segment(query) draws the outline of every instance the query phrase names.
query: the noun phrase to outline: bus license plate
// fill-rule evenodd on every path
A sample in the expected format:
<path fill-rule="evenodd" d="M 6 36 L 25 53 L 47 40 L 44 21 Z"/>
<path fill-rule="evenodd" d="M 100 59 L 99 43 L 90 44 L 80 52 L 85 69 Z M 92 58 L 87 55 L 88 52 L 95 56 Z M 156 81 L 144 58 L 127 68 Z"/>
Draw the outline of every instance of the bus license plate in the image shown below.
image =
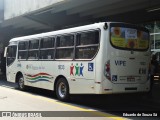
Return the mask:
<path fill-rule="evenodd" d="M 135 78 L 133 77 L 127 77 L 127 82 L 135 82 Z"/>

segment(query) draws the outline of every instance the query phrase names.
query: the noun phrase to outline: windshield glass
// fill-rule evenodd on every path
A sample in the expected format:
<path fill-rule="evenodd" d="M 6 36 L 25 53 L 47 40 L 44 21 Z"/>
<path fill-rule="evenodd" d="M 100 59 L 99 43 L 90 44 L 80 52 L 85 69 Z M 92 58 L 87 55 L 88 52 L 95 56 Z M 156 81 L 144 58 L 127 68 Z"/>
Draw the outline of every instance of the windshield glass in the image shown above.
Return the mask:
<path fill-rule="evenodd" d="M 11 65 L 14 61 L 16 58 L 16 56 L 17 46 L 15 45 L 11 46 L 8 46 L 7 51 L 7 66 Z"/>
<path fill-rule="evenodd" d="M 126 24 L 127 25 L 123 24 L 115 24 L 117 23 L 113 24 L 112 22 L 110 30 L 111 36 L 111 44 L 115 47 L 120 49 L 133 50 L 147 50 L 149 47 L 149 32 L 144 28 L 139 28 L 135 26 Z"/>

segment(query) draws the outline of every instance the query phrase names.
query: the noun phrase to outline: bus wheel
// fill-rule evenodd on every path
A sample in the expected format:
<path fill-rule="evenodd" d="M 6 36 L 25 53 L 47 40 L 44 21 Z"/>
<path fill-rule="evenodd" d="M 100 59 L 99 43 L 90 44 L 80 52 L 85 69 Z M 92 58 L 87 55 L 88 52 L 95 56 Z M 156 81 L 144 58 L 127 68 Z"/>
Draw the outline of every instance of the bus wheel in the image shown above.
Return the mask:
<path fill-rule="evenodd" d="M 70 100 L 69 99 L 69 86 L 65 78 L 60 78 L 57 83 L 56 86 L 56 96 L 57 96 L 59 100 L 64 101 Z"/>
<path fill-rule="evenodd" d="M 21 74 L 18 78 L 18 89 L 23 90 L 25 89 L 24 80 L 23 76 Z"/>

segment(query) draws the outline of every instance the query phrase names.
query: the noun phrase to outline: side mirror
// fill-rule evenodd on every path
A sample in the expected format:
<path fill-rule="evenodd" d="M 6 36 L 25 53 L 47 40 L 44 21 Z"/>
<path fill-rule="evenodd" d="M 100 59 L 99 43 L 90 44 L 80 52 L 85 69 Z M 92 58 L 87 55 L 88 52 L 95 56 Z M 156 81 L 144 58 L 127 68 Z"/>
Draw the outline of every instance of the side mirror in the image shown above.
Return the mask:
<path fill-rule="evenodd" d="M 7 55 L 7 47 L 5 47 L 4 53 L 4 57 L 8 56 Z"/>

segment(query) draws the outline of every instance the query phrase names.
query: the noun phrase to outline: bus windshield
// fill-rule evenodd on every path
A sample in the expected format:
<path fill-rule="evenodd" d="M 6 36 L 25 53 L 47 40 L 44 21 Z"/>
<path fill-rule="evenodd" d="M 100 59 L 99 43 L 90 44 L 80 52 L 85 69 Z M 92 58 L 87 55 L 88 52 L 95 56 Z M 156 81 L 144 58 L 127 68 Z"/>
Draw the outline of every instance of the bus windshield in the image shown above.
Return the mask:
<path fill-rule="evenodd" d="M 147 50 L 149 47 L 149 34 L 148 30 L 144 29 L 146 28 L 137 27 L 132 25 L 116 23 L 115 24 L 113 23 L 110 28 L 111 42 L 112 46 L 114 46 L 116 48 L 128 50 Z"/>

